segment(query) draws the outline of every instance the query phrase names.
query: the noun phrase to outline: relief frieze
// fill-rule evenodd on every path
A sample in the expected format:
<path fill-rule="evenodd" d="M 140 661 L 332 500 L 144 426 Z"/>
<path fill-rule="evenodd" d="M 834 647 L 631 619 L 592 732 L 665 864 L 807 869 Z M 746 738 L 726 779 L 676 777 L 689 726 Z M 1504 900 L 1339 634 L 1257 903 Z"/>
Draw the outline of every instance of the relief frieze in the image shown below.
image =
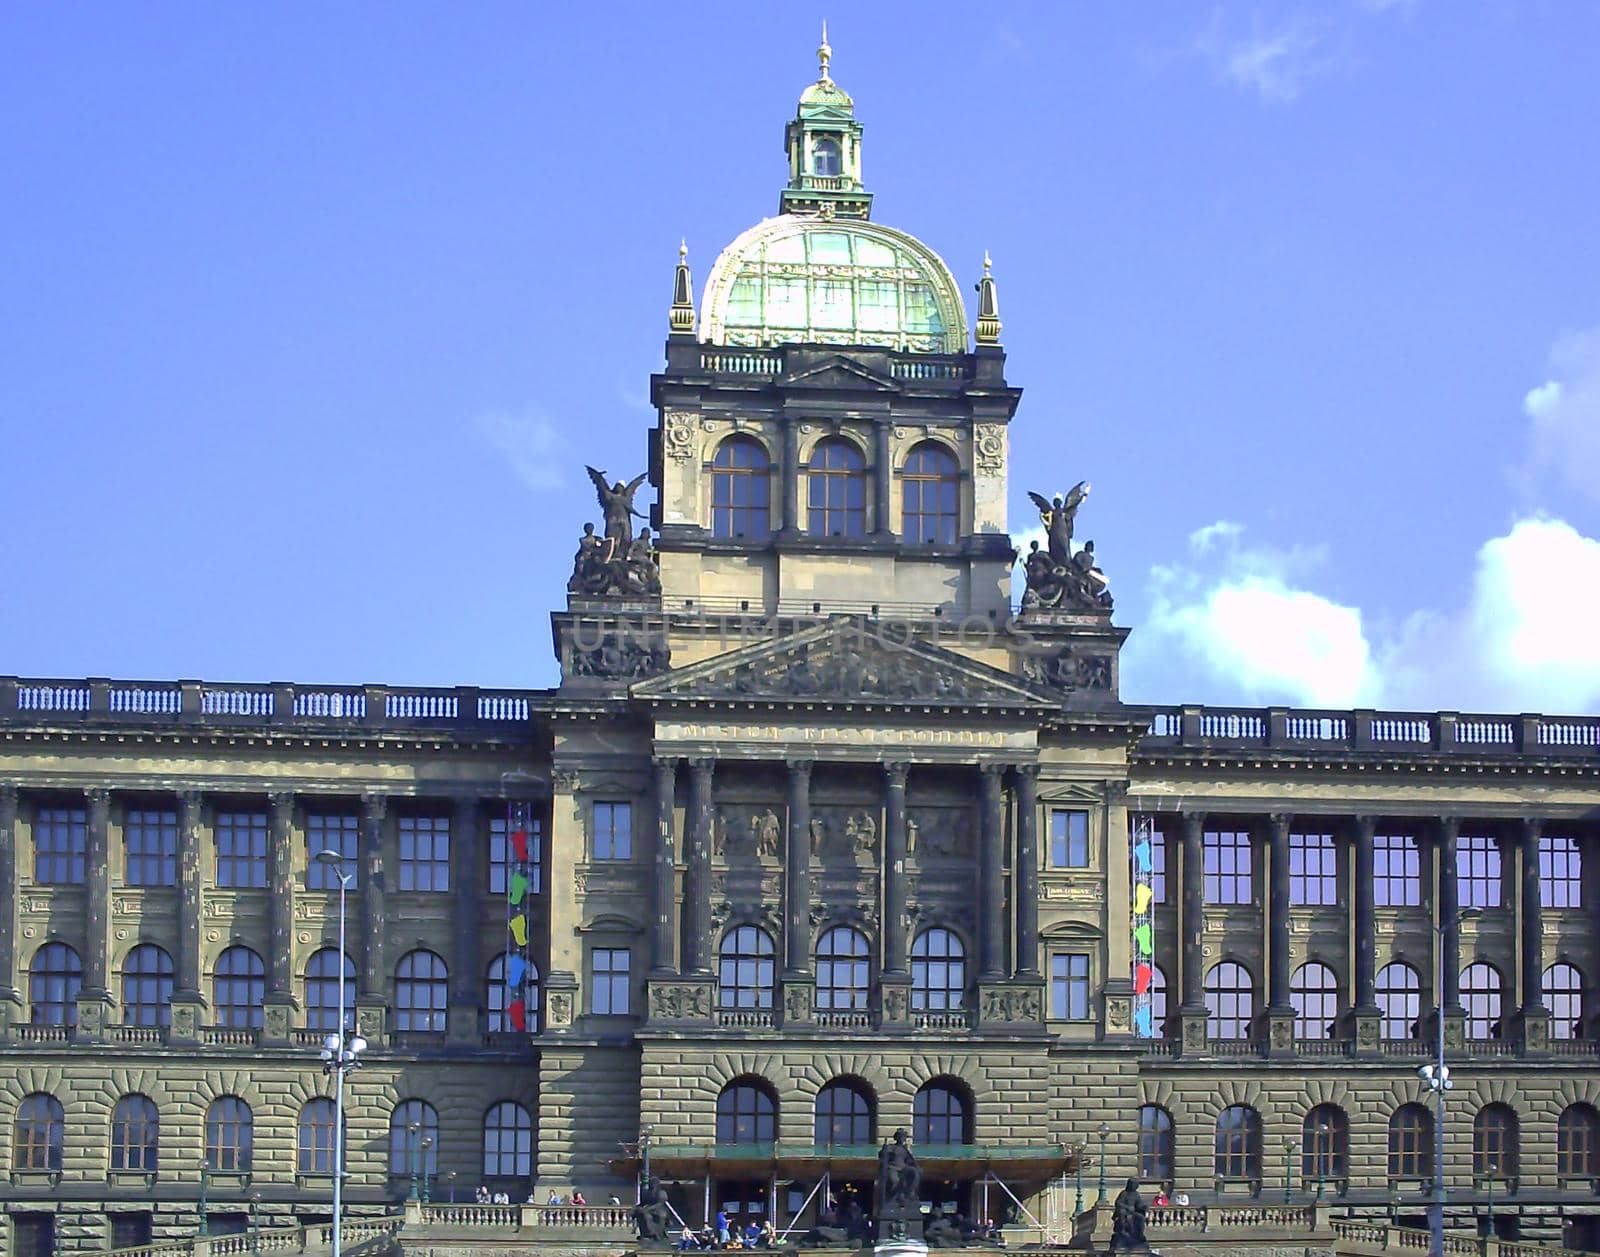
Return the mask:
<path fill-rule="evenodd" d="M 973 851 L 973 818 L 970 808 L 912 806 L 907 811 L 907 854 L 921 862 L 967 858 Z"/>
<path fill-rule="evenodd" d="M 781 855 L 783 826 L 776 809 L 770 805 L 725 805 L 717 809 L 713 829 L 713 852 L 715 856 L 731 859 L 739 857 L 777 860 Z"/>

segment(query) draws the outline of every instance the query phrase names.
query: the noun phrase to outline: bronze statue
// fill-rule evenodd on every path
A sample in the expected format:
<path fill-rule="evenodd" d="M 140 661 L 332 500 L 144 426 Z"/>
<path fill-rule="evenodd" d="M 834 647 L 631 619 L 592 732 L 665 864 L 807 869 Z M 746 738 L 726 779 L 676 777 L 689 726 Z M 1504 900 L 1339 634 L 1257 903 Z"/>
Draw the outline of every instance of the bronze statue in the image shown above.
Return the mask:
<path fill-rule="evenodd" d="M 640 1203 L 633 1209 L 633 1217 L 640 1241 L 666 1241 L 675 1216 L 665 1188 L 658 1179 L 652 1179 L 647 1184 Z"/>
<path fill-rule="evenodd" d="M 920 1196 L 921 1170 L 907 1141 L 906 1131 L 902 1128 L 895 1131 L 892 1141 L 886 1141 L 880 1150 L 877 1191 L 877 1214 L 880 1219 L 913 1216 L 920 1216 Z"/>
<path fill-rule="evenodd" d="M 606 557 L 607 561 L 626 557 L 633 540 L 632 517 L 649 518 L 635 510 L 633 504 L 634 495 L 649 473 L 642 473 L 624 486 L 620 480 L 608 486 L 605 473 L 587 465 L 586 470 L 596 487 L 605 522 L 604 536 L 609 545 Z"/>
<path fill-rule="evenodd" d="M 1145 1231 L 1146 1207 L 1139 1196 L 1137 1179 L 1130 1177 L 1123 1191 L 1118 1194 L 1113 1205 L 1111 1251 L 1143 1249 L 1148 1247 Z"/>
<path fill-rule="evenodd" d="M 1073 487 L 1064 498 L 1058 494 L 1052 501 L 1037 493 L 1029 491 L 1029 497 L 1039 509 L 1041 522 L 1045 526 L 1048 540 L 1048 556 L 1055 564 L 1064 565 L 1070 562 L 1074 520 L 1077 509 L 1089 494 L 1091 487 L 1089 481 L 1082 481 Z"/>
<path fill-rule="evenodd" d="M 1046 530 L 1047 546 L 1043 550 L 1035 540 L 1023 562 L 1026 589 L 1023 598 L 1023 609 L 1060 609 L 1105 612 L 1111 609 L 1113 602 L 1108 579 L 1098 565 L 1092 540 L 1074 554 L 1072 550 L 1073 529 L 1076 512 L 1090 490 L 1089 482 L 1083 481 L 1066 494 L 1050 500 L 1032 491 L 1029 496 L 1038 508 Z"/>

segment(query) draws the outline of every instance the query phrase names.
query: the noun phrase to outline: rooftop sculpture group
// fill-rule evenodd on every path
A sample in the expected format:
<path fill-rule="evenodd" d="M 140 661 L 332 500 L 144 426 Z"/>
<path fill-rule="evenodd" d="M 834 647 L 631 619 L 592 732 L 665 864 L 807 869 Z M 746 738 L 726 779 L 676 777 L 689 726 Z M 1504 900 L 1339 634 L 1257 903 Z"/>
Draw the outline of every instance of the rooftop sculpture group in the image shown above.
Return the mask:
<path fill-rule="evenodd" d="M 1074 554 L 1072 550 L 1074 520 L 1077 510 L 1090 491 L 1090 482 L 1084 481 L 1074 486 L 1065 496 L 1057 495 L 1053 500 L 1030 491 L 1029 496 L 1039 510 L 1048 545 L 1042 550 L 1037 541 L 1031 543 L 1030 552 L 1023 560 L 1026 589 L 1023 600 L 1023 609 L 1044 609 L 1109 611 L 1112 605 L 1108 579 L 1098 567 L 1092 539 Z"/>
<path fill-rule="evenodd" d="M 632 518 L 648 518 L 633 508 L 634 495 L 647 476 L 643 472 L 630 482 L 607 483 L 606 473 L 591 467 L 585 468 L 596 487 L 605 525 L 604 535 L 596 535 L 593 523 L 585 524 L 574 560 L 574 571 L 568 583 L 568 592 L 587 597 L 642 597 L 660 594 L 660 576 L 649 528 L 642 528 L 636 539 L 632 532 Z"/>

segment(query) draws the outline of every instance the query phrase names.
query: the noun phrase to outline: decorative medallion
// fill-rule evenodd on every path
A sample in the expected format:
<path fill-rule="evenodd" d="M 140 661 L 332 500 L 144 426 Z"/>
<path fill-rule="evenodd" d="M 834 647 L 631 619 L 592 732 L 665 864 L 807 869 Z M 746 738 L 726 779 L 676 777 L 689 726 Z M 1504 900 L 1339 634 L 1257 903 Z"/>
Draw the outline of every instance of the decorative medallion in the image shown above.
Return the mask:
<path fill-rule="evenodd" d="M 973 431 L 973 438 L 976 464 L 980 472 L 998 474 L 1004 470 L 1006 446 L 1004 424 L 975 424 Z"/>
<path fill-rule="evenodd" d="M 692 412 L 678 411 L 669 411 L 664 414 L 664 444 L 668 457 L 680 462 L 691 461 L 696 453 L 696 441 L 694 426 L 696 417 Z"/>

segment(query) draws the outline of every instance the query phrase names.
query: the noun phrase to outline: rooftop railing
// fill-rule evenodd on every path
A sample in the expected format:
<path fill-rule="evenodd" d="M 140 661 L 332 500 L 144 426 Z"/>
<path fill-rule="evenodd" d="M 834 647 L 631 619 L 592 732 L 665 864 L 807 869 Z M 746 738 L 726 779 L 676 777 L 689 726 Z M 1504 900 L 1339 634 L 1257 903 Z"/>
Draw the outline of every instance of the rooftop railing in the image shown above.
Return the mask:
<path fill-rule="evenodd" d="M 895 379 L 913 382 L 918 385 L 958 385 L 974 377 L 973 357 L 963 354 L 903 353 L 895 350 L 875 350 L 871 352 L 887 354 L 889 375 Z M 702 370 L 713 374 L 776 378 L 786 372 L 786 352 L 785 348 L 727 347 L 706 346 L 700 349 L 699 362 Z M 808 364 L 817 358 L 817 346 L 808 346 L 804 360 Z"/>

